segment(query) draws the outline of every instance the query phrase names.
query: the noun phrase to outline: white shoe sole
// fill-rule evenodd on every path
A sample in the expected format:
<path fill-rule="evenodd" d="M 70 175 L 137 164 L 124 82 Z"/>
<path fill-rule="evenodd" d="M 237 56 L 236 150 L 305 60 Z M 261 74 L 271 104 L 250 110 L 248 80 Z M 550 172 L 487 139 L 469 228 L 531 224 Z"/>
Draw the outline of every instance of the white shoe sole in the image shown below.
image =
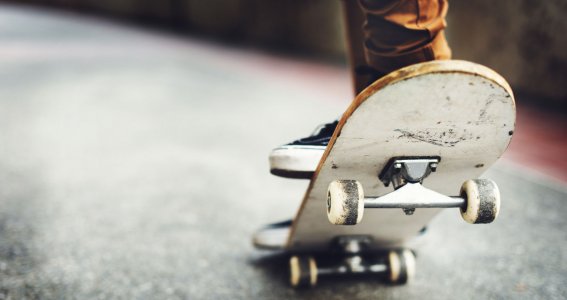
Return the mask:
<path fill-rule="evenodd" d="M 326 148 L 322 146 L 283 146 L 273 150 L 270 155 L 269 159 L 270 163 L 270 172 L 275 175 L 283 177 L 294 178 L 305 178 L 310 179 L 315 171 L 322 156 Z"/>

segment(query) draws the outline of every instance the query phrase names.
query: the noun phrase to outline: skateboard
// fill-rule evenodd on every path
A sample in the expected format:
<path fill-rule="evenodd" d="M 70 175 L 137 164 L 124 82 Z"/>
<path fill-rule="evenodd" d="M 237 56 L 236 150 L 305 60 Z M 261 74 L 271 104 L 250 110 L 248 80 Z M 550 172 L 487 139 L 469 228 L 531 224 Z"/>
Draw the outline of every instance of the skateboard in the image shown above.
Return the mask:
<path fill-rule="evenodd" d="M 405 283 L 415 275 L 415 258 L 411 245 L 435 215 L 445 208 L 457 208 L 465 221 L 475 224 L 490 223 L 499 215 L 500 195 L 497 185 L 491 180 L 478 178 L 503 154 L 513 135 L 515 123 L 515 103 L 511 88 L 501 76 L 487 67 L 464 61 L 449 60 L 421 63 L 400 69 L 378 80 L 362 91 L 354 100 L 343 115 L 315 171 L 296 216 L 291 222 L 271 225 L 256 232 L 253 241 L 256 247 L 266 249 L 280 249 L 290 253 L 290 281 L 293 287 L 315 285 L 319 277 L 335 274 L 354 274 L 367 273 L 378 274 L 393 283 Z"/>

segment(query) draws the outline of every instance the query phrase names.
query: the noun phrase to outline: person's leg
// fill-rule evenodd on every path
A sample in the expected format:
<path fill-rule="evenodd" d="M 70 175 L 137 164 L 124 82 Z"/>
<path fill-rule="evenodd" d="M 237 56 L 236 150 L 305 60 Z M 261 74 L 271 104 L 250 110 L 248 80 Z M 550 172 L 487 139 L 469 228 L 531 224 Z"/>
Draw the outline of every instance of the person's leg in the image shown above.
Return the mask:
<path fill-rule="evenodd" d="M 342 0 L 344 26 L 346 34 L 346 47 L 353 85 L 354 93 L 356 95 L 375 80 L 375 71 L 367 64 L 364 48 L 364 33 L 363 28 L 365 21 L 365 15 L 357 0 Z"/>
<path fill-rule="evenodd" d="M 444 36 L 443 31 L 446 26 L 445 19 L 448 5 L 446 0 L 343 0 L 350 63 L 353 77 L 355 95 L 377 79 L 390 72 L 412 64 L 438 59 L 450 59 L 451 53 Z M 279 176 L 295 178 L 310 178 L 316 167 L 337 125 L 337 121 L 324 125 L 312 135 L 306 138 L 298 140 L 274 149 L 270 155 L 270 168 L 272 173 Z"/>
<path fill-rule="evenodd" d="M 377 72 L 374 76 L 379 77 L 406 66 L 426 61 L 451 58 L 451 52 L 444 35 L 446 24 L 445 18 L 448 10 L 448 0 L 357 0 L 365 17 L 365 22 L 363 27 L 364 37 L 364 51 L 367 64 Z"/>
<path fill-rule="evenodd" d="M 395 70 L 413 64 L 438 59 L 451 59 L 451 52 L 444 35 L 446 24 L 445 18 L 447 13 L 448 4 L 447 0 L 343 0 L 349 55 L 349 60 L 354 80 L 354 86 L 356 94 L 377 79 Z"/>

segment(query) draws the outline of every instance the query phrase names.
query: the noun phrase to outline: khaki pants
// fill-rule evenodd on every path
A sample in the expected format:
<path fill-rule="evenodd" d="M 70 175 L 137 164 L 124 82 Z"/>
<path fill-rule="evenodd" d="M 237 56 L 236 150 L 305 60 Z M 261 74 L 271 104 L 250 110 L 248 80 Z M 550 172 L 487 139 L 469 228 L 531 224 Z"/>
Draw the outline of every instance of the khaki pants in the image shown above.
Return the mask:
<path fill-rule="evenodd" d="M 451 59 L 451 52 L 443 32 L 446 25 L 445 17 L 448 9 L 448 0 L 343 0 L 349 48 L 349 53 L 353 74 L 355 93 L 358 93 L 373 81 L 386 74 L 402 67 L 421 62 L 439 59 Z"/>

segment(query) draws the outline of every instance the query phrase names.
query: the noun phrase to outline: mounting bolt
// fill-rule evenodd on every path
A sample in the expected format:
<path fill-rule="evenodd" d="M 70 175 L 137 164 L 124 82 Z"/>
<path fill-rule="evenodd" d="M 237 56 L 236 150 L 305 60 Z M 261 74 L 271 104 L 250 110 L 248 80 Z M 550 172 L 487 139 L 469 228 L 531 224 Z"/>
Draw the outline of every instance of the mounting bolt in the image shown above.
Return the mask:
<path fill-rule="evenodd" d="M 435 172 L 438 165 L 437 163 L 431 163 L 430 166 L 431 171 Z"/>
<path fill-rule="evenodd" d="M 415 213 L 415 208 L 404 208 L 402 209 L 406 215 L 413 215 L 414 211 Z"/>
<path fill-rule="evenodd" d="M 399 169 L 401 169 L 402 166 L 401 163 L 395 163 L 394 166 L 394 168 Z"/>

